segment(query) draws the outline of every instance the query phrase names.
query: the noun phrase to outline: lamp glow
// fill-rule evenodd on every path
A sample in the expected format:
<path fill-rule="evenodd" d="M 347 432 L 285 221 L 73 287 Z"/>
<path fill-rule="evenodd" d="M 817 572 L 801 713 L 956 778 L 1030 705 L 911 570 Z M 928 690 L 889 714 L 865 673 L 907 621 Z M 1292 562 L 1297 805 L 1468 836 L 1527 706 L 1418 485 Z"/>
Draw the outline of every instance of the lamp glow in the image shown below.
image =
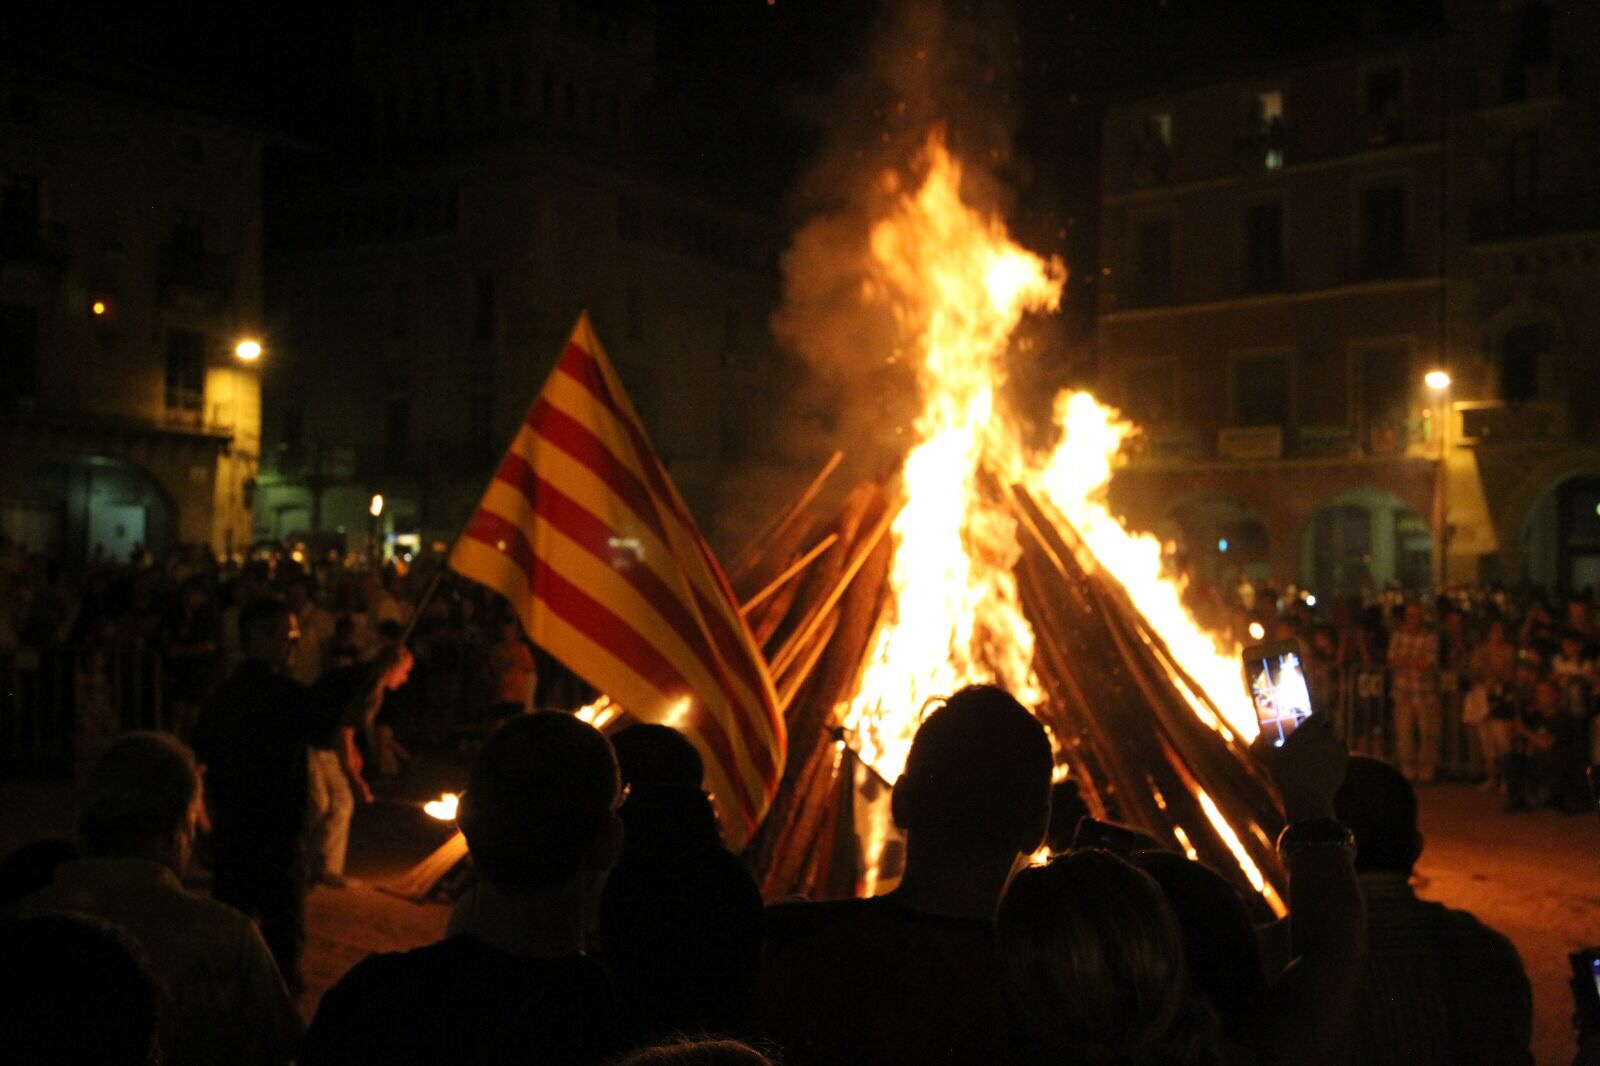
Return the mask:
<path fill-rule="evenodd" d="M 92 313 L 97 317 L 103 316 L 107 310 L 107 304 L 102 300 L 95 300 L 91 306 Z"/>
<path fill-rule="evenodd" d="M 1251 622 L 1248 627 L 1248 631 L 1251 638 L 1257 640 L 1263 639 L 1265 635 L 1265 630 L 1261 623 L 1257 622 Z"/>
<path fill-rule="evenodd" d="M 375 518 L 381 516 L 384 508 L 384 497 L 380 494 L 374 494 L 371 499 L 369 509 L 369 513 Z"/>
<path fill-rule="evenodd" d="M 1445 370 L 1435 369 L 1425 373 L 1424 382 L 1428 388 L 1434 391 L 1442 391 L 1449 388 L 1452 382 L 1451 376 Z"/>
<path fill-rule="evenodd" d="M 242 360 L 248 362 L 258 359 L 262 353 L 262 347 L 258 340 L 251 339 L 241 339 L 235 347 L 235 355 Z"/>

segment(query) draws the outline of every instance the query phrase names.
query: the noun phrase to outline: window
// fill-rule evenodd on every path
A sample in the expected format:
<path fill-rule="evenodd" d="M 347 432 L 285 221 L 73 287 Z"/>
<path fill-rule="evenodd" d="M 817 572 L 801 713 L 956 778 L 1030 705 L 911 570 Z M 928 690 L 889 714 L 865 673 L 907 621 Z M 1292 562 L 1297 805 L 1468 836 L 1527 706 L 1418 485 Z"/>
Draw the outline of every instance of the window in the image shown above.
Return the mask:
<path fill-rule="evenodd" d="M 410 282 L 405 281 L 394 282 L 392 291 L 390 336 L 397 339 L 408 337 L 411 333 L 413 326 L 413 308 Z"/>
<path fill-rule="evenodd" d="M 1255 94 L 1254 111 L 1250 134 L 1252 151 L 1262 167 L 1270 171 L 1280 170 L 1284 165 L 1283 96 L 1281 91 L 1273 90 Z"/>
<path fill-rule="evenodd" d="M 1124 402 L 1127 413 L 1140 425 L 1158 427 L 1175 425 L 1180 421 L 1177 394 L 1177 375 L 1174 361 L 1168 358 L 1147 358 L 1130 363 L 1124 370 Z"/>
<path fill-rule="evenodd" d="M 165 399 L 168 412 L 180 412 L 198 416 L 203 407 L 206 337 L 202 332 L 186 330 L 169 330 L 167 338 L 165 364 Z"/>
<path fill-rule="evenodd" d="M 1137 231 L 1135 278 L 1135 293 L 1137 301 L 1145 304 L 1159 302 L 1170 298 L 1172 286 L 1172 224 L 1167 218 L 1142 222 Z"/>
<path fill-rule="evenodd" d="M 384 401 L 382 415 L 384 449 L 383 460 L 385 469 L 392 472 L 403 470 L 407 464 L 409 448 L 409 418 L 410 410 L 409 399 L 395 387 L 391 386 L 390 392 Z"/>
<path fill-rule="evenodd" d="M 185 166 L 197 168 L 205 165 L 205 154 L 203 144 L 198 136 L 191 134 L 184 134 L 178 138 L 177 150 L 179 159 Z"/>
<path fill-rule="evenodd" d="M 625 313 L 627 337 L 631 341 L 642 341 L 644 337 L 644 330 L 641 294 L 637 286 L 629 286 L 625 295 Z"/>
<path fill-rule="evenodd" d="M 1526 130 L 1514 137 L 1505 152 L 1505 173 L 1506 201 L 1514 210 L 1523 207 L 1537 195 L 1539 142 L 1537 130 Z"/>
<path fill-rule="evenodd" d="M 173 252 L 180 255 L 199 256 L 203 254 L 205 249 L 205 215 L 196 209 L 180 208 L 173 212 L 169 233 L 169 241 Z"/>
<path fill-rule="evenodd" d="M 1358 413 L 1361 444 L 1369 455 L 1394 455 L 1404 444 L 1404 424 L 1412 385 L 1410 350 L 1402 343 L 1363 349 L 1358 356 Z"/>
<path fill-rule="evenodd" d="M 286 473 L 297 472 L 303 468 L 305 459 L 305 410 L 302 405 L 290 403 L 282 407 L 280 417 L 280 438 L 278 449 L 280 470 Z"/>
<path fill-rule="evenodd" d="M 1367 144 L 1376 146 L 1396 144 L 1402 140 L 1404 125 L 1403 100 L 1403 76 L 1400 68 L 1386 68 L 1369 72 L 1366 77 L 1365 96 L 1365 119 Z"/>
<path fill-rule="evenodd" d="M 28 239 L 36 238 L 40 230 L 40 216 L 41 194 L 40 181 L 36 176 L 13 174 L 7 177 L 4 187 L 0 192 L 0 237 Z"/>
<path fill-rule="evenodd" d="M 493 275 L 484 274 L 477 277 L 475 291 L 475 310 L 473 334 L 473 342 L 479 344 L 488 344 L 494 340 L 496 320 L 495 295 L 495 279 Z"/>
<path fill-rule="evenodd" d="M 29 305 L 0 304 L 0 405 L 9 405 L 21 401 L 34 399 L 37 395 L 39 361 L 38 356 L 38 309 Z"/>
<path fill-rule="evenodd" d="M 1361 194 L 1361 275 L 1366 278 L 1394 277 L 1403 274 L 1406 268 L 1405 194 L 1401 184 L 1389 184 L 1366 189 Z"/>
<path fill-rule="evenodd" d="M 1234 422 L 1235 426 L 1286 426 L 1290 421 L 1290 399 L 1289 357 L 1284 354 L 1239 357 L 1232 364 L 1232 393 Z"/>
<path fill-rule="evenodd" d="M 1510 403 L 1524 402 L 1538 399 L 1540 394 L 1540 371 L 1550 347 L 1548 329 L 1539 323 L 1512 328 L 1502 336 L 1499 371 L 1500 399 Z"/>
<path fill-rule="evenodd" d="M 738 365 L 741 327 L 741 313 L 737 307 L 730 307 L 725 310 L 720 360 L 722 367 L 733 367 Z"/>
<path fill-rule="evenodd" d="M 468 411 L 467 444 L 469 461 L 475 463 L 491 461 L 493 457 L 492 398 L 487 383 L 478 382 L 468 397 Z"/>
<path fill-rule="evenodd" d="M 1138 176 L 1142 181 L 1154 184 L 1166 181 L 1170 168 L 1172 129 L 1172 119 L 1170 113 L 1154 113 L 1146 116 L 1140 124 L 1137 153 L 1138 161 Z"/>
<path fill-rule="evenodd" d="M 1273 201 L 1251 204 L 1245 210 L 1243 224 L 1244 250 L 1244 283 L 1247 291 L 1259 293 L 1275 291 L 1282 288 L 1284 280 L 1283 227 L 1283 209 L 1281 203 Z"/>

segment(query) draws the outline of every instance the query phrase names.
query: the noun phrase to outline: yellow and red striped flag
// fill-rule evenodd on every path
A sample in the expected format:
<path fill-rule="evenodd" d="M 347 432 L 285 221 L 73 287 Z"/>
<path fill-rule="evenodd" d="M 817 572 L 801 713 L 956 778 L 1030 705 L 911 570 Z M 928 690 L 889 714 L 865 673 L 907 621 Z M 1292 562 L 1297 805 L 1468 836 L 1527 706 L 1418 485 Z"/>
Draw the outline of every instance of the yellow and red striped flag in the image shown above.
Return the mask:
<path fill-rule="evenodd" d="M 480 504 L 448 560 L 451 569 L 502 594 L 513 605 L 529 638 L 642 721 L 666 724 L 685 734 L 701 753 L 729 846 L 740 849 L 765 815 L 781 776 L 786 749 L 785 730 L 765 661 L 750 634 L 724 576 L 655 452 L 585 313 L 580 316 L 558 364 L 534 402 Z"/>

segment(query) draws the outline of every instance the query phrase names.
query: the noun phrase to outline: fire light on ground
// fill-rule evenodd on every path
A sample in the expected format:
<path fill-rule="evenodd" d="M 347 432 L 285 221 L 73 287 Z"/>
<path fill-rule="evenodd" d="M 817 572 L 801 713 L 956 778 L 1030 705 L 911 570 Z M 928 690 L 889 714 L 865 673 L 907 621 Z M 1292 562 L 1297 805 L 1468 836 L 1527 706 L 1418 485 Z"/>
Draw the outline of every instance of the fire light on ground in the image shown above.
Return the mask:
<path fill-rule="evenodd" d="M 436 799 L 428 801 L 423 804 L 423 809 L 426 814 L 441 821 L 452 821 L 456 819 L 459 802 L 459 797 L 456 793 L 446 792 Z"/>
<path fill-rule="evenodd" d="M 1113 576 L 1165 644 L 1174 664 L 1205 694 L 1202 700 L 1175 672 L 1173 679 L 1202 721 L 1227 740 L 1254 738 L 1257 730 L 1252 707 L 1241 683 L 1235 648 L 1222 646 L 1199 626 L 1181 600 L 1182 585 L 1163 574 L 1161 544 L 1152 536 L 1131 533 L 1106 508 L 1107 490 L 1118 455 L 1134 427 L 1086 392 L 1063 392 L 1055 404 L 1059 442 L 1048 455 L 1028 454 L 1019 425 L 995 404 L 1011 337 L 1025 313 L 1056 309 L 1066 274 L 1061 262 L 1039 258 L 1011 240 L 1002 222 L 961 200 L 961 167 L 936 134 L 925 146 L 921 184 L 909 189 L 895 173 L 883 178 L 893 205 L 870 231 L 871 266 L 862 295 L 891 307 L 918 368 L 924 404 L 914 426 L 916 441 L 902 466 L 901 507 L 892 524 L 894 553 L 889 582 L 892 599 L 871 644 L 858 689 L 837 714 L 862 759 L 888 781 L 898 776 L 927 702 L 969 683 L 998 682 L 1034 708 L 1044 699 L 1032 671 L 1035 633 L 1022 612 L 1013 569 L 1020 555 L 1015 522 L 1002 497 L 1001 485 L 1021 484 L 1048 501 L 1082 541 L 1080 565 Z M 1221 812 L 1202 793 L 1201 806 L 1257 891 L 1271 892 Z M 868 892 L 875 883 L 882 833 L 865 840 Z"/>

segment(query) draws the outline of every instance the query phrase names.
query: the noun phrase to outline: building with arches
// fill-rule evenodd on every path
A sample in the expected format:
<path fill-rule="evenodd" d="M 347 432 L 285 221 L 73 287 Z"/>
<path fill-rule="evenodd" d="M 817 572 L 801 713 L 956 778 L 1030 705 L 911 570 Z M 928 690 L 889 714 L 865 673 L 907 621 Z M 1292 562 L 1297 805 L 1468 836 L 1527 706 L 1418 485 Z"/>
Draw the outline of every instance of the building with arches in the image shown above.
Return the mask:
<path fill-rule="evenodd" d="M 1600 363 L 1600 141 L 1600 7 L 1454 0 L 1432 32 L 1120 100 L 1107 109 L 1103 130 L 1098 391 L 1147 428 L 1143 449 L 1118 477 L 1113 496 L 1133 523 L 1153 528 L 1194 495 L 1236 501 L 1262 525 L 1267 570 L 1277 579 L 1348 594 L 1390 583 L 1531 579 L 1572 591 L 1599 584 Z"/>
<path fill-rule="evenodd" d="M 0 70 L 0 530 L 14 541 L 74 566 L 99 557 L 125 559 L 139 547 L 161 553 L 181 543 L 205 544 L 222 554 L 249 546 L 260 428 L 261 133 L 204 108 L 173 102 L 142 82 L 135 92 L 98 68 L 90 73 L 19 62 Z"/>

